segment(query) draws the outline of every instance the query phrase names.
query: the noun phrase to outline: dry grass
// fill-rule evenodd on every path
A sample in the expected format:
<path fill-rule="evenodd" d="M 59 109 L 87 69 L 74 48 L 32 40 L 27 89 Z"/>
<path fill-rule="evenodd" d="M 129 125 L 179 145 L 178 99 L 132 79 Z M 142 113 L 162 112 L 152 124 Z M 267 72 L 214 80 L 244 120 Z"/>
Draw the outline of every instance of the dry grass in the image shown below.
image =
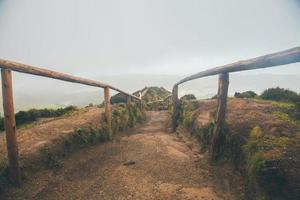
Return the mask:
<path fill-rule="evenodd" d="M 224 151 L 223 160 L 232 161 L 235 167 L 245 174 L 246 180 L 250 193 L 257 197 L 271 197 L 272 200 L 274 194 L 279 198 L 291 199 L 300 197 L 300 178 L 297 178 L 300 173 L 299 167 L 300 163 L 300 139 L 299 135 L 300 131 L 300 126 L 299 122 L 289 116 L 293 112 L 292 107 L 269 101 L 250 99 L 229 98 L 226 119 L 226 139 Z M 191 132 L 195 134 L 204 147 L 209 148 L 210 140 L 212 133 L 212 128 L 214 121 L 216 106 L 216 100 L 199 101 L 199 106 L 190 113 L 193 117 Z"/>

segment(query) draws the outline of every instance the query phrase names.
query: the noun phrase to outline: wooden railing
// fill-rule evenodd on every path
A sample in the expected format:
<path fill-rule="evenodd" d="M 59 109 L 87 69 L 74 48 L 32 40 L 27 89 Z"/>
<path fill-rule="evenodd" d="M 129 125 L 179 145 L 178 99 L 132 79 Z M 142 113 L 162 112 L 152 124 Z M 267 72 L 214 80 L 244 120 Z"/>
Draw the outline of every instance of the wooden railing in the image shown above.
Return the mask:
<path fill-rule="evenodd" d="M 240 61 L 222 66 L 203 71 L 187 77 L 181 80 L 175 84 L 172 91 L 173 97 L 173 105 L 172 128 L 173 132 L 175 131 L 178 124 L 179 107 L 178 92 L 178 86 L 183 83 L 196 79 L 200 78 L 219 74 L 218 95 L 218 105 L 217 112 L 213 134 L 212 140 L 211 153 L 212 159 L 215 160 L 220 153 L 221 149 L 220 149 L 222 141 L 221 132 L 223 128 L 225 121 L 228 91 L 229 79 L 229 73 L 241 71 L 258 69 L 272 67 L 289 64 L 291 63 L 300 62 L 300 47 L 294 48 L 279 52 L 247 60 Z"/>
<path fill-rule="evenodd" d="M 20 172 L 18 160 L 18 146 L 16 134 L 16 126 L 14 108 L 13 100 L 12 71 L 13 71 L 51 78 L 69 82 L 77 83 L 85 85 L 97 87 L 104 88 L 105 114 L 106 120 L 108 124 L 108 127 L 111 131 L 111 117 L 110 98 L 109 89 L 117 91 L 126 95 L 128 99 L 128 103 L 130 103 L 132 99 L 139 101 L 142 106 L 142 100 L 138 97 L 130 94 L 108 84 L 79 77 L 58 72 L 46 69 L 18 63 L 0 59 L 0 64 L 2 80 L 2 92 L 3 102 L 4 118 L 6 138 L 8 158 L 9 170 L 10 175 L 12 180 L 16 185 L 20 185 Z"/>

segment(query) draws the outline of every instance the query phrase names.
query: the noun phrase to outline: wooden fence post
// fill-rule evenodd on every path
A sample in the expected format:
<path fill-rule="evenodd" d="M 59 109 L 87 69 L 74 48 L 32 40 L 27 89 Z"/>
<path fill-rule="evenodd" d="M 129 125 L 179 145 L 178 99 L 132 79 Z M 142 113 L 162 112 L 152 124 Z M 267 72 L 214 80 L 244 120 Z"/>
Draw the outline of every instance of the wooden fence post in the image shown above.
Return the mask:
<path fill-rule="evenodd" d="M 105 104 L 105 114 L 106 120 L 108 127 L 109 134 L 109 138 L 111 138 L 112 130 L 112 117 L 111 113 L 110 98 L 109 87 L 104 87 Z"/>
<path fill-rule="evenodd" d="M 127 96 L 127 105 L 129 106 L 131 103 L 131 97 L 129 96 Z"/>
<path fill-rule="evenodd" d="M 10 177 L 14 183 L 18 186 L 20 185 L 20 170 L 18 160 L 18 147 L 16 133 L 16 126 L 14 108 L 13 100 L 12 81 L 12 75 L 11 70 L 3 69 L 1 69 L 2 83 L 3 108 L 4 112 L 4 121 L 6 137 L 7 148 L 9 169 L 9 173 Z"/>
<path fill-rule="evenodd" d="M 177 122 L 178 114 L 178 85 L 176 85 L 173 87 L 172 94 L 173 107 L 172 124 L 172 132 L 175 132 L 176 131 L 178 120 Z"/>
<path fill-rule="evenodd" d="M 141 98 L 139 102 L 140 104 L 140 110 L 143 110 L 143 100 Z"/>
<path fill-rule="evenodd" d="M 229 75 L 228 73 L 224 73 L 219 75 L 218 92 L 218 101 L 217 99 L 218 104 L 216 120 L 215 125 L 213 132 L 212 143 L 211 150 L 212 160 L 216 160 L 222 151 L 222 150 L 224 143 L 224 132 L 222 132 L 224 128 L 226 113 L 227 101 L 228 91 L 229 79 Z"/>

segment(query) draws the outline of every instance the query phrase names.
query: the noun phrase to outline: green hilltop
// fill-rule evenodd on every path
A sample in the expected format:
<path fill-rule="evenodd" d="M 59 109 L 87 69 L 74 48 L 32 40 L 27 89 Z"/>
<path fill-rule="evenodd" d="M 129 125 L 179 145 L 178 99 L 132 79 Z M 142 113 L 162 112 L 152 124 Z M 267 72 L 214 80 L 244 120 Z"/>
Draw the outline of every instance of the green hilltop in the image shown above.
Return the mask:
<path fill-rule="evenodd" d="M 144 87 L 144 88 L 133 93 L 133 95 L 140 97 L 141 95 L 147 110 L 163 110 L 167 109 L 170 104 L 171 96 L 171 92 L 162 87 L 157 87 L 151 86 L 153 87 Z M 126 95 L 119 93 L 111 97 L 111 103 L 113 104 L 122 103 L 126 103 L 127 99 Z"/>

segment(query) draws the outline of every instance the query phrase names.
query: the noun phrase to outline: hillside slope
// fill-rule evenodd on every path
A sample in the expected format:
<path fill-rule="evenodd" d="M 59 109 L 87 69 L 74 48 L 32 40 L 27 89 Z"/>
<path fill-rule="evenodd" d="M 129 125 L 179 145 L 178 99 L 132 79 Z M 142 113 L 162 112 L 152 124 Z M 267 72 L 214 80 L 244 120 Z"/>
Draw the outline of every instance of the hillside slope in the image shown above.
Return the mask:
<path fill-rule="evenodd" d="M 300 195 L 300 132 L 300 125 L 299 121 L 294 120 L 288 115 L 295 110 L 292 104 L 249 99 L 228 98 L 228 109 L 226 117 L 226 127 L 223 133 L 225 138 L 224 154 L 221 160 L 230 160 L 234 165 L 246 178 L 246 182 L 248 186 L 248 193 L 255 198 L 278 199 L 299 199 Z M 205 100 L 201 101 L 196 101 L 184 102 L 182 113 L 182 123 L 192 131 L 192 134 L 196 136 L 205 150 L 209 148 L 214 122 L 214 118 L 216 111 L 216 100 Z"/>
<path fill-rule="evenodd" d="M 45 167 L 52 168 L 55 170 L 61 167 L 60 158 L 62 158 L 74 151 L 94 144 L 105 142 L 114 138 L 118 133 L 134 126 L 136 123 L 141 122 L 145 119 L 145 112 L 136 104 L 133 103 L 129 105 L 123 104 L 119 104 L 111 106 L 112 112 L 112 129 L 108 128 L 107 123 L 104 116 L 103 109 L 95 106 L 90 106 L 68 114 L 63 116 L 50 119 L 42 119 L 17 130 L 17 137 L 19 153 L 19 161 L 21 172 L 25 175 L 26 173 L 33 172 Z M 0 136 L 0 190 L 8 185 L 9 181 L 7 177 L 7 156 L 5 134 L 1 133 Z"/>
<path fill-rule="evenodd" d="M 83 129 L 91 127 L 95 127 L 99 126 L 101 118 L 101 114 L 103 110 L 97 107 L 89 107 L 76 112 L 70 115 L 54 118 L 43 120 L 36 122 L 24 127 L 17 130 L 17 136 L 19 152 L 21 164 L 23 166 L 23 162 L 27 162 L 32 159 L 33 159 L 34 155 L 39 153 L 40 149 L 44 146 L 50 146 L 55 144 L 72 134 L 73 134 L 75 129 Z M 2 132 L 0 135 L 0 156 L 1 154 L 0 166 L 4 164 L 7 158 L 6 145 L 5 134 Z"/>

